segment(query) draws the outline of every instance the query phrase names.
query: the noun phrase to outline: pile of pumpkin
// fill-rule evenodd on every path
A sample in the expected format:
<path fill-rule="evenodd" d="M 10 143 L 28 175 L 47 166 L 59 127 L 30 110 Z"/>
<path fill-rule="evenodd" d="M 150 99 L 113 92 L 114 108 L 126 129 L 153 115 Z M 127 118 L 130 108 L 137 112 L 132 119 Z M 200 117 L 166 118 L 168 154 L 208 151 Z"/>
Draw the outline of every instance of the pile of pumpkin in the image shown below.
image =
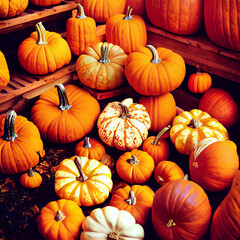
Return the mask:
<path fill-rule="evenodd" d="M 134 103 L 132 98 L 110 102 L 101 111 L 99 102 L 81 87 L 71 84 L 64 86 L 60 84 L 42 94 L 32 107 L 30 120 L 11 111 L 0 116 L 0 173 L 5 174 L 15 174 L 24 173 L 20 179 L 21 185 L 31 188 L 37 187 L 42 183 L 41 175 L 33 170 L 45 153 L 42 138 L 50 142 L 65 144 L 76 142 L 75 155 L 61 162 L 55 171 L 55 191 L 60 200 L 48 203 L 41 211 L 37 219 L 38 230 L 45 239 L 98 239 L 144 239 L 144 225 L 151 219 L 154 228 L 160 239 L 201 239 L 211 226 L 211 239 L 238 239 L 240 235 L 239 201 L 240 181 L 239 160 L 236 144 L 229 139 L 227 128 L 233 126 L 239 119 L 239 109 L 230 94 L 221 89 L 211 88 L 211 76 L 205 72 L 206 78 L 200 71 L 190 77 L 188 86 L 191 91 L 204 94 L 200 100 L 199 109 L 177 113 L 175 100 L 170 92 L 179 87 L 184 79 L 186 72 L 185 62 L 181 56 L 166 48 L 155 48 L 151 45 L 147 45 L 147 34 L 144 20 L 140 16 L 131 15 L 132 7 L 127 8 L 127 14 L 115 14 L 103 20 L 95 17 L 98 22 L 106 21 L 106 42 L 95 43 L 96 24 L 94 19 L 85 15 L 83 8 L 79 3 L 79 16 L 67 20 L 67 41 L 58 34 L 46 31 L 42 23 L 37 23 L 35 32 L 28 38 L 22 42 L 18 49 L 18 58 L 21 65 L 25 70 L 33 74 L 42 75 L 56 71 L 71 61 L 71 54 L 79 56 L 76 62 L 76 69 L 80 82 L 88 87 L 102 91 L 114 89 L 123 85 L 127 81 L 140 96 L 138 103 Z M 123 152 L 115 164 L 117 174 L 126 183 L 126 187 L 118 188 L 112 195 L 108 206 L 100 208 L 96 207 L 110 197 L 113 185 L 111 169 L 100 161 L 105 153 L 105 145 Z M 169 160 L 168 136 L 180 154 L 189 155 L 189 166 L 191 181 L 186 178 L 181 168 L 174 162 Z M 213 215 L 206 191 L 221 191 L 231 187 L 226 197 Z M 145 184 L 153 174 L 160 188 L 155 192 Z M 96 124 L 100 141 L 87 137 Z M 81 207 L 96 206 L 89 216 L 84 216 Z M 83 1 L 83 7 L 89 10 L 91 1 Z M 148 1 L 146 12 L 154 11 L 147 9 L 155 6 Z M 158 133 L 157 136 L 148 136 L 148 131 Z M 118 0 L 115 5 L 126 6 Z"/>

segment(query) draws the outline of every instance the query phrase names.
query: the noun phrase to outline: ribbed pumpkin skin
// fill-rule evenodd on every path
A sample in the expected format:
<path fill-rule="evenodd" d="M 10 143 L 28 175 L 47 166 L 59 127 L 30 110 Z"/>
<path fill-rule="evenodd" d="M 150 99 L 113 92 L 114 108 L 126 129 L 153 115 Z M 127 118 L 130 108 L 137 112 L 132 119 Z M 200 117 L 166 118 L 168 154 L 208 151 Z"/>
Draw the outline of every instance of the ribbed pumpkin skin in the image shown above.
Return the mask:
<path fill-rule="evenodd" d="M 27 172 L 22 175 L 21 175 L 20 179 L 20 183 L 23 187 L 30 188 L 36 188 L 40 186 L 42 182 L 42 176 L 37 172 L 33 172 L 35 171 L 31 170 L 33 175 L 31 176 L 30 177 L 29 172 Z"/>
<path fill-rule="evenodd" d="M 29 1 L 30 0 L 1 0 L 0 3 L 0 18 L 9 18 L 14 17 L 19 15 L 23 12 L 24 12 L 28 5 Z"/>
<path fill-rule="evenodd" d="M 61 0 L 28 0 L 33 4 L 39 6 L 50 6 L 55 5 L 61 3 Z"/>
<path fill-rule="evenodd" d="M 229 192 L 225 198 L 218 207 L 214 213 L 212 221 L 210 234 L 211 240 L 238 240 L 240 236 L 240 217 L 239 219 L 240 213 L 240 170 L 238 170 L 235 175 L 233 181 L 231 188 Z"/>
<path fill-rule="evenodd" d="M 133 14 L 135 15 L 142 16 L 142 18 L 145 14 L 145 0 L 126 0 L 126 3 L 124 13 L 126 13 L 128 6 L 132 7 L 133 9 Z"/>
<path fill-rule="evenodd" d="M 3 53 L 0 50 L 0 91 L 9 83 L 10 79 L 10 77 L 8 65 L 5 57 Z"/>
<path fill-rule="evenodd" d="M 188 87 L 191 92 L 198 93 L 203 93 L 207 91 L 211 86 L 212 85 L 212 81 L 211 77 L 208 73 L 204 72 L 197 71 L 199 72 L 191 74 L 188 80 Z"/>
<path fill-rule="evenodd" d="M 240 8 L 239 1 L 235 0 L 204 0 L 204 19 L 207 36 L 208 36 L 210 40 L 221 47 L 236 51 L 240 51 Z"/>
<path fill-rule="evenodd" d="M 204 236 L 209 226 L 211 217 L 211 208 L 208 197 L 201 187 L 192 181 L 182 179 L 178 179 L 169 182 L 157 190 L 154 197 L 153 201 L 152 210 L 152 220 L 153 226 L 160 239 L 177 240 L 197 240 Z"/>
<path fill-rule="evenodd" d="M 153 25 L 157 27 L 161 28 L 173 33 L 183 35 L 189 35 L 194 33 L 199 30 L 203 23 L 203 0 L 183 0 L 179 1 L 173 0 L 145 0 L 145 3 L 147 15 Z"/>
<path fill-rule="evenodd" d="M 123 13 L 123 12 L 125 8 L 126 0 L 120 0 L 116 1 L 110 0 L 80 0 L 80 3 L 83 7 L 87 16 L 94 18 L 96 22 L 101 23 L 106 23 L 107 20 L 112 16 L 116 14 Z"/>

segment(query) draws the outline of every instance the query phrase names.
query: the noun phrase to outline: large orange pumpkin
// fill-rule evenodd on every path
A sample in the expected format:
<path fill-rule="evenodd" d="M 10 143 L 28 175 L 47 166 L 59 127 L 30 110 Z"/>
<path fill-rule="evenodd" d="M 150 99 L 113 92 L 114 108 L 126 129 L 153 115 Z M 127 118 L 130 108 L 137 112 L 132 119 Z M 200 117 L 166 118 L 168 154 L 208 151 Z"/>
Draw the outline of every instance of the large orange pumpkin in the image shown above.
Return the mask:
<path fill-rule="evenodd" d="M 68 143 L 73 142 L 82 138 L 87 134 L 91 132 L 99 115 L 100 111 L 100 106 L 97 100 L 93 97 L 85 90 L 75 85 L 69 84 L 64 87 L 62 84 L 58 84 L 53 88 L 41 94 L 39 98 L 35 103 L 31 110 L 31 117 L 32 121 L 36 124 L 42 136 L 46 139 L 52 142 L 59 143 Z"/>
<path fill-rule="evenodd" d="M 24 12 L 28 5 L 29 1 L 30 0 L 1 0 L 0 3 L 0 18 L 9 18 L 17 16 Z"/>
<path fill-rule="evenodd" d="M 151 45 L 147 45 L 147 47 L 142 47 L 128 55 L 126 62 L 125 70 L 125 74 L 129 83 L 134 89 L 134 90 L 143 95 L 151 96 L 162 95 L 172 91 L 180 86 L 185 76 L 186 72 L 186 68 L 185 63 L 183 59 L 179 54 L 175 53 L 169 49 L 160 47 L 156 49 Z"/>
<path fill-rule="evenodd" d="M 51 6 L 61 3 L 62 0 L 28 0 L 33 4 L 39 6 L 45 6 L 43 7 Z"/>
<path fill-rule="evenodd" d="M 146 4 L 146 9 L 147 15 L 153 25 L 157 27 L 161 28 L 173 33 L 183 35 L 189 35 L 194 33 L 199 30 L 202 25 L 203 21 L 203 0 L 183 0 L 179 1 L 173 0 L 145 0 Z"/>
<path fill-rule="evenodd" d="M 46 31 L 42 23 L 40 21 L 36 26 L 37 31 L 33 32 L 30 37 L 26 39 L 22 42 L 18 48 L 18 52 L 17 53 L 19 62 L 24 69 L 29 72 L 33 74 L 40 75 L 44 75 L 55 71 L 59 69 L 68 64 L 71 60 L 71 51 L 67 42 L 65 39 L 63 39 L 59 33 Z"/>
<path fill-rule="evenodd" d="M 239 1 L 235 0 L 204 0 L 204 19 L 206 31 L 207 35 L 211 41 L 220 46 L 228 49 L 236 51 L 240 51 L 240 10 Z"/>
<path fill-rule="evenodd" d="M 131 15 L 132 9 L 130 6 L 127 11 L 126 15 L 122 14 L 117 14 L 109 18 L 106 23 L 106 39 L 107 41 L 120 46 L 124 51 L 124 52 L 128 54 L 136 50 L 141 47 L 145 47 L 147 43 L 147 34 L 146 25 L 143 19 L 139 16 L 135 15 Z"/>
<path fill-rule="evenodd" d="M 9 83 L 10 79 L 10 77 L 8 65 L 5 57 L 4 55 L 0 50 L 0 90 L 1 92 L 3 88 Z"/>

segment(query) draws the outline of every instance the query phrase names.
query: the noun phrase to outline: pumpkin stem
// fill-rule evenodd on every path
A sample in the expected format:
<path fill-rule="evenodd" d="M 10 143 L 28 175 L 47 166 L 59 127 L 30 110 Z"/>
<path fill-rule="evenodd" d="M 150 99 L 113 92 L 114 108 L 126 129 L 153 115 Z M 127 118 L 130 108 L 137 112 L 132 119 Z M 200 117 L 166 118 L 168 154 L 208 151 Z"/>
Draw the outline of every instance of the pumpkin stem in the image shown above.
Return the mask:
<path fill-rule="evenodd" d="M 76 18 L 81 19 L 83 19 L 87 17 L 85 14 L 84 9 L 80 3 L 78 3 L 78 8 L 77 6 L 78 12 L 78 13 L 76 17 Z"/>
<path fill-rule="evenodd" d="M 109 48 L 108 44 L 103 44 L 101 48 L 101 58 L 99 60 L 100 63 L 106 64 L 110 62 L 109 57 L 108 59 L 108 54 Z"/>
<path fill-rule="evenodd" d="M 137 156 L 132 155 L 130 159 L 127 159 L 127 162 L 131 164 L 138 164 L 139 162 L 139 160 L 135 157 Z"/>
<path fill-rule="evenodd" d="M 15 111 L 14 110 L 10 110 L 12 111 L 7 112 L 5 119 L 4 128 L 4 136 L 3 134 L 2 138 L 7 141 L 11 141 L 14 142 L 15 138 L 19 136 L 16 134 L 15 133 L 15 120 L 17 115 Z"/>
<path fill-rule="evenodd" d="M 169 228 L 175 226 L 177 224 L 172 220 L 174 219 L 170 219 L 167 224 L 166 226 Z"/>
<path fill-rule="evenodd" d="M 85 137 L 84 140 L 84 148 L 89 149 L 92 147 L 90 141 L 90 137 Z"/>
<path fill-rule="evenodd" d="M 198 162 L 193 162 L 192 166 L 195 168 L 198 168 Z"/>
<path fill-rule="evenodd" d="M 36 23 L 35 27 L 37 31 L 38 35 L 38 37 L 37 44 L 39 45 L 43 45 L 47 44 L 46 39 L 46 33 L 45 33 L 46 31 L 42 23 L 43 22 L 40 22 Z"/>
<path fill-rule="evenodd" d="M 81 164 L 80 160 L 81 162 L 81 157 L 76 157 L 74 160 L 74 162 L 79 172 L 79 177 L 76 177 L 76 180 L 83 182 L 85 182 L 88 178 L 86 175 L 85 176 L 82 170 Z"/>
<path fill-rule="evenodd" d="M 133 191 L 131 190 L 130 190 L 128 199 L 125 200 L 125 202 L 126 202 L 130 205 L 134 205 L 136 203 L 136 199 Z"/>
<path fill-rule="evenodd" d="M 164 179 L 160 176 L 156 177 L 159 179 L 157 180 L 163 184 L 164 183 Z"/>
<path fill-rule="evenodd" d="M 58 108 L 63 111 L 66 110 L 68 110 L 73 106 L 69 105 L 69 104 L 65 89 L 63 85 L 64 84 L 58 84 L 54 86 L 57 87 L 59 99 L 59 104 Z"/>
<path fill-rule="evenodd" d="M 28 171 L 28 175 L 29 177 L 33 177 L 34 176 L 34 172 L 32 168 L 29 168 Z"/>
<path fill-rule="evenodd" d="M 122 113 L 120 117 L 123 118 L 130 118 L 130 115 L 129 110 L 127 106 L 121 103 L 119 103 L 119 105 L 122 109 Z"/>
<path fill-rule="evenodd" d="M 119 234 L 114 232 L 112 232 L 108 234 L 108 238 L 106 239 L 113 240 L 119 240 L 120 238 L 119 239 Z"/>
<path fill-rule="evenodd" d="M 188 180 L 188 174 L 185 174 L 183 178 L 184 180 Z"/>
<path fill-rule="evenodd" d="M 126 20 L 130 20 L 134 18 L 131 16 L 131 14 L 133 9 L 129 6 L 128 5 L 126 16 L 122 19 Z"/>
<path fill-rule="evenodd" d="M 151 51 L 153 55 L 153 57 L 151 61 L 153 63 L 157 64 L 162 61 L 159 57 L 157 51 L 155 47 L 151 45 L 147 45 L 147 46 Z"/>
<path fill-rule="evenodd" d="M 171 127 L 171 125 L 169 125 L 165 127 L 158 133 L 153 142 L 152 145 L 156 146 L 158 143 L 159 138 L 168 131 Z"/>
<path fill-rule="evenodd" d="M 197 70 L 196 74 L 199 75 L 201 75 L 201 70 L 199 66 L 200 65 L 196 65 Z"/>
<path fill-rule="evenodd" d="M 200 120 L 196 118 L 192 118 L 189 124 L 187 125 L 188 127 L 197 128 L 201 127 L 203 124 Z"/>
<path fill-rule="evenodd" d="M 65 217 L 64 213 L 63 213 L 59 210 L 58 210 L 56 215 L 55 218 L 56 221 L 62 221 Z"/>

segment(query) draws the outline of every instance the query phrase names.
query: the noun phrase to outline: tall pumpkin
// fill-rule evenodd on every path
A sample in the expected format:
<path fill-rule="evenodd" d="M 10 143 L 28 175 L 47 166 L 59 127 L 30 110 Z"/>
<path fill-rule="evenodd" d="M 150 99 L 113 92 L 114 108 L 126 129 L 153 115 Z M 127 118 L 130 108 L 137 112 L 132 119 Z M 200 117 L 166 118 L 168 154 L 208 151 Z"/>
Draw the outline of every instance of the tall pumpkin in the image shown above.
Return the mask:
<path fill-rule="evenodd" d="M 168 93 L 179 87 L 184 79 L 186 72 L 186 68 L 184 60 L 179 54 L 175 53 L 169 49 L 160 47 L 156 49 L 151 45 L 147 45 L 147 47 L 142 47 L 128 55 L 127 60 L 126 58 L 125 74 L 129 83 L 134 89 L 134 90 L 143 95 L 152 96 L 167 94 Z"/>
<path fill-rule="evenodd" d="M 35 25 L 37 30 L 31 34 L 29 38 L 25 39 L 18 48 L 17 56 L 18 54 L 18 59 L 22 67 L 27 71 L 33 74 L 40 75 L 44 75 L 55 71 L 59 69 L 68 64 L 71 60 L 71 51 L 68 44 L 66 40 L 62 38 L 60 34 L 53 32 L 46 31 L 42 23 L 40 21 Z"/>
<path fill-rule="evenodd" d="M 117 14 L 109 18 L 106 23 L 106 39 L 107 41 L 120 46 L 124 51 L 124 52 L 128 54 L 136 50 L 141 47 L 145 47 L 147 43 L 147 34 L 146 25 L 143 19 L 139 16 L 135 15 L 131 15 L 131 13 L 133 9 L 130 7 L 128 7 L 126 15 L 122 14 Z"/>
<path fill-rule="evenodd" d="M 173 0 L 146 0 L 146 9 L 147 15 L 153 25 L 157 27 L 161 28 L 173 33 L 183 35 L 189 35 L 194 33 L 199 30 L 202 25 L 203 21 L 203 0 L 183 0 L 179 1 Z"/>
<path fill-rule="evenodd" d="M 236 51 L 240 51 L 240 8 L 239 1 L 235 0 L 204 0 L 204 18 L 206 33 L 210 40 L 221 47 Z"/>
<path fill-rule="evenodd" d="M 1 1 L 0 2 L 0 18 L 9 18 L 17 16 L 24 12 L 28 5 L 29 1 L 30 0 L 3 0 Z"/>
<path fill-rule="evenodd" d="M 62 84 L 58 84 L 53 88 L 41 94 L 39 98 L 35 103 L 31 110 L 31 117 L 32 121 L 36 124 L 42 136 L 46 139 L 52 142 L 59 143 L 68 143 L 73 142 L 80 139 L 90 132 L 91 132 L 94 126 L 100 112 L 100 106 L 97 100 L 93 97 L 86 91 L 79 87 L 71 84 L 64 86 Z"/>
<path fill-rule="evenodd" d="M 60 3 L 61 3 L 62 0 L 29 0 L 31 3 L 37 6 L 45 7 L 50 6 L 56 5 Z"/>
<path fill-rule="evenodd" d="M 9 83 L 10 79 L 10 75 L 8 65 L 5 57 L 4 55 L 0 50 L 0 90 L 1 92 L 3 88 Z"/>

